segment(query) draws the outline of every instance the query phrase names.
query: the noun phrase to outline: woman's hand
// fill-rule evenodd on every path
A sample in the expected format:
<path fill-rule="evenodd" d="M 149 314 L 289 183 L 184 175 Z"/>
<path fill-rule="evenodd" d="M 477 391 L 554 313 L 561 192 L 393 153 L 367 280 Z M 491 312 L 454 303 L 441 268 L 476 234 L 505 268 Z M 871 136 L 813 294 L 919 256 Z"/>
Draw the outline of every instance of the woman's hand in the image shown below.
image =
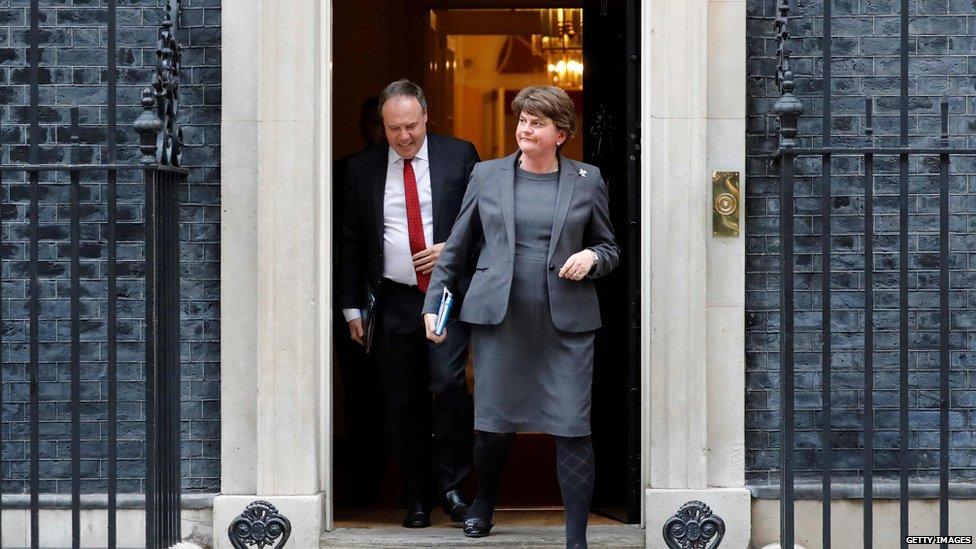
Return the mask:
<path fill-rule="evenodd" d="M 596 262 L 596 253 L 589 249 L 585 249 L 570 256 L 560 270 L 558 274 L 559 277 L 574 280 L 581 280 L 586 277 Z"/>
<path fill-rule="evenodd" d="M 441 335 L 437 336 L 434 332 L 437 315 L 432 313 L 424 313 L 423 318 L 426 329 L 426 335 L 427 339 L 435 343 L 441 343 L 446 339 L 447 333 L 447 328 L 445 327 Z"/>

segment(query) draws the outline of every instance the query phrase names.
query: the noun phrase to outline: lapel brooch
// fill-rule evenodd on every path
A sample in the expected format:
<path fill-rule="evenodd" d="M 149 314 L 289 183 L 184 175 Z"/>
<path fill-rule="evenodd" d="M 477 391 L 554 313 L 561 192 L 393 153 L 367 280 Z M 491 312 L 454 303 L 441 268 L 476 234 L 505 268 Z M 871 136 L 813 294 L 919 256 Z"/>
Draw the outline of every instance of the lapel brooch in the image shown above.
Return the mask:
<path fill-rule="evenodd" d="M 580 177 L 584 177 L 584 179 L 587 175 L 587 171 L 584 169 L 580 169 L 579 174 Z"/>

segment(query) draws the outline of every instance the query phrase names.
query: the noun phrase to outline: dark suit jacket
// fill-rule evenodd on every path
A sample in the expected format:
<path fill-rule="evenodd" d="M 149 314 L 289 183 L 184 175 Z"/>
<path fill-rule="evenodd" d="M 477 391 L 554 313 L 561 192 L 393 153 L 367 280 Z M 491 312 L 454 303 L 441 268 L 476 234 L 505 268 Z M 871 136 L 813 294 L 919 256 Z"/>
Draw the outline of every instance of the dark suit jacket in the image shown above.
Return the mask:
<path fill-rule="evenodd" d="M 515 249 L 514 205 L 514 183 L 519 153 L 475 165 L 459 216 L 432 275 L 424 307 L 424 313 L 437 313 L 441 290 L 445 285 L 451 290 L 463 274 L 469 253 L 477 253 L 477 264 L 461 309 L 460 320 L 474 324 L 495 325 L 502 321 L 507 311 L 512 281 Z M 598 299 L 593 280 L 606 274 L 618 265 L 619 253 L 609 218 L 607 189 L 597 167 L 560 156 L 560 171 L 548 258 L 548 295 L 554 327 L 566 332 L 582 332 L 594 330 L 601 325 Z M 586 247 L 598 255 L 598 262 L 585 279 L 578 281 L 558 277 L 558 272 L 568 258 Z M 483 240 L 480 251 L 473 250 Z"/>
<path fill-rule="evenodd" d="M 381 290 L 384 261 L 384 195 L 388 164 L 388 145 L 383 145 L 365 150 L 349 158 L 346 164 L 344 185 L 343 220 L 339 245 L 338 282 L 338 307 L 343 308 L 362 308 L 365 302 L 363 288 L 367 281 L 376 292 Z M 453 138 L 427 133 L 433 220 L 433 244 L 446 241 L 458 214 L 473 166 L 480 160 L 473 143 Z"/>

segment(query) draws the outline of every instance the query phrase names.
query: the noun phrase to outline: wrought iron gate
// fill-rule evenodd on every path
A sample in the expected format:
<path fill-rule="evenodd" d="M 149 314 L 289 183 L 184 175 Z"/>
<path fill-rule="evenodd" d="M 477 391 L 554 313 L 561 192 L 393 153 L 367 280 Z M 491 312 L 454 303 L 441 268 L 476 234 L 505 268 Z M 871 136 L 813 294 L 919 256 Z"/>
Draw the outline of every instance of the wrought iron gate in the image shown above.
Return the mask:
<path fill-rule="evenodd" d="M 52 419 L 44 409 L 58 403 L 45 402 L 40 387 L 42 368 L 56 366 L 51 350 L 63 337 L 41 325 L 51 323 L 42 313 L 42 302 L 50 297 L 51 284 L 69 295 L 70 307 L 67 316 L 69 398 L 66 415 L 70 415 L 71 546 L 81 546 L 82 509 L 105 508 L 107 513 L 107 547 L 116 548 L 118 535 L 119 359 L 121 320 L 142 318 L 145 392 L 145 542 L 147 547 L 168 547 L 180 541 L 180 342 L 178 192 L 188 173 L 180 165 L 182 138 L 177 118 L 180 73 L 180 48 L 174 33 L 179 11 L 179 0 L 171 0 L 158 31 L 154 79 L 142 95 L 142 113 L 135 122 L 142 156 L 136 162 L 120 163 L 117 136 L 117 0 L 106 0 L 107 41 L 106 54 L 107 107 L 105 117 L 106 143 L 87 141 L 83 145 L 105 146 L 101 164 L 84 159 L 78 106 L 72 106 L 69 142 L 52 143 L 44 134 L 40 98 L 42 12 L 38 0 L 30 0 L 28 43 L 29 102 L 26 163 L 0 165 L 0 187 L 10 202 L 15 188 L 27 201 L 26 261 L 0 260 L 2 274 L 24 269 L 27 281 L 25 296 L 28 303 L 25 367 L 29 386 L 27 421 L 29 428 L 29 493 L 22 506 L 29 509 L 29 544 L 34 549 L 42 544 L 42 531 L 62 532 L 67 525 L 54 519 L 46 524 L 39 511 L 43 507 L 62 507 L 65 502 L 42 487 L 42 431 Z M 82 494 L 82 416 L 93 397 L 82 395 L 82 366 L 88 362 L 104 362 L 104 424 L 107 453 L 105 457 L 106 494 Z M 126 191 L 129 204 L 135 195 L 127 191 L 140 184 L 144 186 L 142 219 L 119 219 L 119 191 Z M 55 219 L 68 218 L 68 242 L 59 243 L 58 229 L 41 212 L 53 205 L 57 211 Z M 92 325 L 104 320 L 104 357 L 91 344 Z M 120 259 L 120 247 L 141 246 L 142 260 Z M 104 194 L 104 221 L 91 212 L 103 204 L 92 205 L 93 188 Z M 58 146 L 67 148 L 67 163 L 44 162 Z M 21 507 L 17 494 L 4 494 L 0 508 Z M 104 319 L 98 307 L 82 307 L 82 298 L 105 300 Z M 2 218 L 4 239 L 11 238 L 16 220 Z M 103 267 L 91 263 L 101 260 L 101 245 L 105 250 Z M 52 197 L 66 196 L 67 207 Z M 0 327 L 15 319 L 0 319 Z"/>
<path fill-rule="evenodd" d="M 780 121 L 777 156 L 780 178 L 780 274 L 781 278 L 780 393 L 781 430 L 780 541 L 783 547 L 794 547 L 795 459 L 795 338 L 796 334 L 795 269 L 795 171 L 798 159 L 819 158 L 822 193 L 819 215 L 822 265 L 819 278 L 822 285 L 821 346 L 821 397 L 820 454 L 821 458 L 822 546 L 831 546 L 832 431 L 831 410 L 832 339 L 831 310 L 831 171 L 838 159 L 857 162 L 860 167 L 864 201 L 863 254 L 864 375 L 863 396 L 863 547 L 873 547 L 873 500 L 878 491 L 875 485 L 874 410 L 876 330 L 875 321 L 875 249 L 876 237 L 875 198 L 876 164 L 897 158 L 898 190 L 898 302 L 898 466 L 901 546 L 905 547 L 909 529 L 910 464 L 909 421 L 909 351 L 910 347 L 909 304 L 909 168 L 912 157 L 938 164 L 938 312 L 939 334 L 937 348 L 939 372 L 939 536 L 949 536 L 949 327 L 949 168 L 952 155 L 976 155 L 976 149 L 950 147 L 948 98 L 941 101 L 941 133 L 918 146 L 909 143 L 909 0 L 900 1 L 900 71 L 899 136 L 896 144 L 877 144 L 875 134 L 874 100 L 868 96 L 864 104 L 864 137 L 834 141 L 831 135 L 831 37 L 832 1 L 823 1 L 822 133 L 819 146 L 799 146 L 798 120 L 806 105 L 796 96 L 788 21 L 790 1 L 778 0 L 775 24 L 778 44 L 777 82 L 781 93 L 773 108 Z"/>

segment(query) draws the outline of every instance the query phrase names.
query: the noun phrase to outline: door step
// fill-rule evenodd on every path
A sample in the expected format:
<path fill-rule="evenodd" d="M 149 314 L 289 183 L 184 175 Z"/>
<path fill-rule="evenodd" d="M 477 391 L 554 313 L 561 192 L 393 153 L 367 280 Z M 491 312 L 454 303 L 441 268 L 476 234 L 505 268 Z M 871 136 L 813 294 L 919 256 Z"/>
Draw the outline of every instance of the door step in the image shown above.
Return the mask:
<path fill-rule="evenodd" d="M 487 538 L 465 538 L 459 526 L 438 526 L 414 530 L 397 527 L 363 528 L 339 528 L 324 535 L 321 539 L 320 548 L 350 548 L 363 547 L 378 548 L 395 547 L 399 548 L 412 547 L 505 547 L 550 548 L 563 549 L 565 545 L 564 528 L 560 526 L 507 526 L 498 523 Z M 643 548 L 645 544 L 643 529 L 636 525 L 595 525 L 588 528 L 588 543 L 590 548 L 609 548 L 620 549 Z"/>

